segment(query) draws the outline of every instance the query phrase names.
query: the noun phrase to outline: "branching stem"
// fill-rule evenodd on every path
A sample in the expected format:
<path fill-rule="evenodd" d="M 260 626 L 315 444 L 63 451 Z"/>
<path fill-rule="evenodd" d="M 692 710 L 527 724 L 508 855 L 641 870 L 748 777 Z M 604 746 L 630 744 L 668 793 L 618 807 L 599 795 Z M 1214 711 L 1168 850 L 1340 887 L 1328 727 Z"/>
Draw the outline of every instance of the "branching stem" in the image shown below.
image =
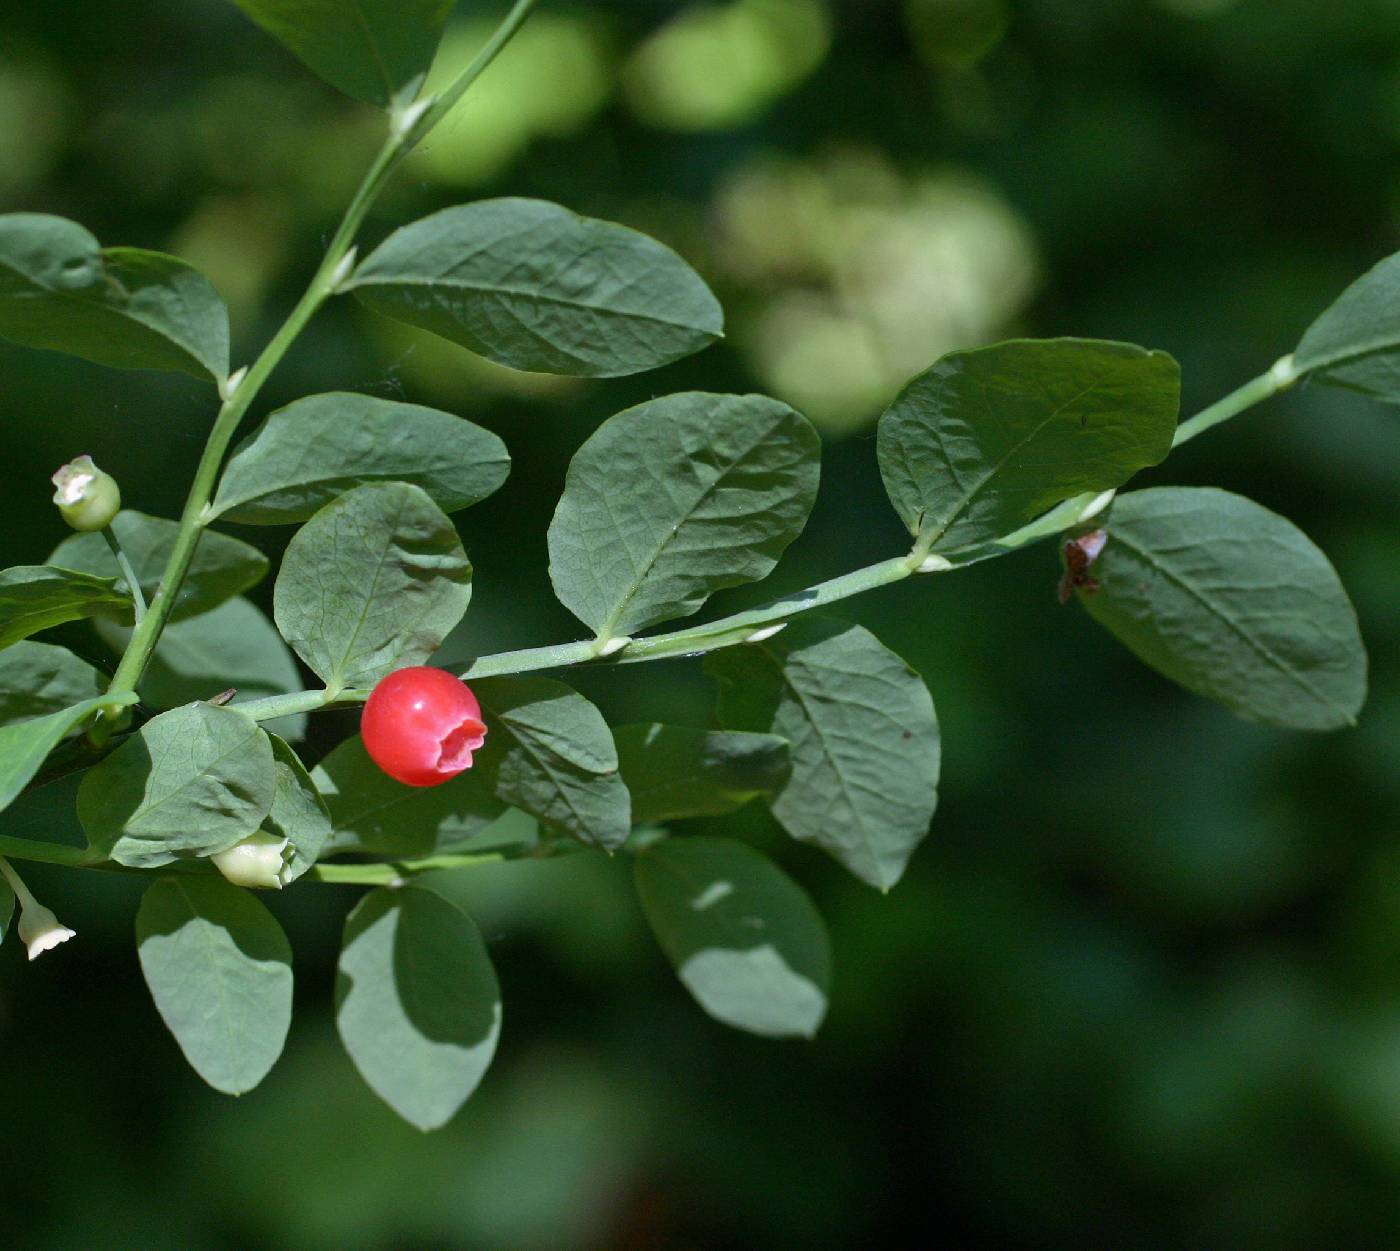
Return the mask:
<path fill-rule="evenodd" d="M 780 628 L 797 615 L 918 574 L 951 571 L 1061 533 L 1089 510 L 1096 516 L 1106 507 L 1112 493 L 1090 493 L 1067 499 L 1030 524 L 960 558 L 927 569 L 917 548 L 907 556 L 892 558 L 831 579 L 757 607 L 686 629 L 632 639 L 605 657 L 601 657 L 594 639 L 509 651 L 478 658 L 460 674 L 464 680 L 517 674 L 584 664 L 623 664 L 701 654 L 754 640 L 755 633 Z M 1270 369 L 1178 426 L 1173 448 L 1270 397 L 1297 381 L 1290 357 L 1284 357 Z M 365 702 L 369 689 L 348 687 L 332 695 L 325 691 L 306 691 L 249 701 L 238 707 L 258 720 Z"/>
<path fill-rule="evenodd" d="M 225 397 L 201 455 L 179 524 L 176 539 L 149 609 L 138 622 L 109 688 L 112 692 L 134 691 L 164 629 L 208 517 L 208 508 L 229 443 L 260 389 L 312 317 L 345 276 L 342 267 L 368 211 L 399 163 L 420 142 L 483 72 L 519 28 L 537 0 L 519 0 L 464 72 L 406 128 L 394 127 L 363 178 L 344 215 L 310 284 L 279 330 L 243 376 L 233 375 L 225 389 Z"/>

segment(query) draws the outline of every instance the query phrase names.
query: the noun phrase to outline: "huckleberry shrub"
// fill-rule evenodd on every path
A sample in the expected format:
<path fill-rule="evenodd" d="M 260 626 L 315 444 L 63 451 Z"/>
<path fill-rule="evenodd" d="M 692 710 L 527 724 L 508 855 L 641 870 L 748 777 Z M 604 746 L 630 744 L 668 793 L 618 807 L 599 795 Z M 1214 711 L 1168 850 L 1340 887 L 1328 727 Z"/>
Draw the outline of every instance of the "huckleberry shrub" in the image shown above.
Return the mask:
<path fill-rule="evenodd" d="M 803 528 L 819 489 L 819 435 L 800 413 L 770 397 L 689 392 L 658 397 L 607 419 L 573 456 L 547 536 L 555 594 L 588 630 L 584 640 L 484 656 L 458 675 L 423 668 L 470 607 L 473 573 L 453 516 L 498 490 L 511 466 L 498 437 L 449 413 L 349 392 L 306 396 L 273 413 L 229 452 L 265 381 L 323 303 L 349 297 L 512 368 L 597 378 L 634 374 L 700 351 L 723 334 L 721 307 L 682 257 L 638 232 L 532 199 L 495 199 L 446 208 L 375 241 L 358 239 L 367 211 L 405 156 L 431 132 L 523 23 L 534 0 L 519 0 L 475 59 L 439 96 L 419 96 L 449 7 L 443 0 L 361 0 L 354 6 L 237 0 L 240 7 L 332 85 L 387 112 L 386 136 L 302 298 L 256 361 L 231 370 L 226 307 L 202 274 L 171 255 L 99 244 L 81 225 L 49 215 L 0 215 L 0 336 L 120 368 L 182 371 L 211 383 L 219 403 L 180 518 L 120 509 L 119 488 L 84 452 L 55 474 L 55 502 L 75 530 L 45 561 L 0 572 L 0 806 L 58 775 L 81 772 L 76 804 L 87 847 L 0 836 L 5 857 L 149 875 L 135 925 L 141 965 L 159 1011 L 199 1075 L 227 1093 L 255 1087 L 281 1053 L 292 1008 L 291 951 L 277 922 L 249 888 L 299 889 L 307 882 L 369 887 L 346 921 L 335 1009 L 341 1038 L 367 1083 L 404 1117 L 424 1129 L 445 1123 L 489 1066 L 501 1023 L 501 993 L 477 926 L 436 884 L 481 863 L 589 849 L 632 857 L 641 906 L 682 982 L 712 1017 L 763 1036 L 812 1036 L 826 1012 L 830 954 L 822 921 L 802 888 L 739 840 L 672 833 L 668 823 L 765 802 L 781 827 L 882 891 L 896 884 L 934 817 L 941 748 L 933 701 L 921 677 L 863 627 L 824 614 L 832 603 L 901 579 L 950 574 L 1042 539 L 1058 539 L 1065 564 L 1061 590 L 1156 670 L 1248 719 L 1311 731 L 1350 725 L 1365 700 L 1366 660 L 1352 606 L 1326 557 L 1290 522 L 1240 496 L 1209 488 L 1122 489 L 1181 443 L 1305 378 L 1400 403 L 1400 256 L 1362 276 L 1266 373 L 1179 425 L 1179 368 L 1168 355 L 1128 344 L 1080 339 L 1020 340 L 945 355 L 908 383 L 878 423 L 878 467 L 910 545 L 880 562 L 725 618 L 667 630 L 721 589 L 765 578 Z M 618 725 L 550 672 L 700 655 L 717 691 L 716 727 Z M 310 768 L 268 723 L 370 700 L 363 729 Z M 14 918 L 32 957 L 73 936 L 0 859 L 0 933 Z M 276 576 L 271 623 L 242 593 L 269 573 L 267 559 L 218 525 L 297 526 Z M 110 674 L 34 634 L 86 618 L 117 658 Z M 293 652 L 322 685 L 299 691 Z"/>

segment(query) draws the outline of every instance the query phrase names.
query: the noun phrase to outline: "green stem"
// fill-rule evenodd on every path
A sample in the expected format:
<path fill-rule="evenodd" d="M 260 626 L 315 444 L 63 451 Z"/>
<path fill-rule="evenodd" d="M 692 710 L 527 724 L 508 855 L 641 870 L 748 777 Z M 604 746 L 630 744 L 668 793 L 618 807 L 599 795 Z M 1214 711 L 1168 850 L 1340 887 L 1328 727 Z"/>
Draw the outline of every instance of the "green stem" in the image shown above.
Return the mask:
<path fill-rule="evenodd" d="M 1172 445 L 1174 450 L 1206 430 L 1231 418 L 1294 384 L 1300 376 L 1294 368 L 1292 355 L 1281 357 L 1266 373 L 1251 380 L 1177 427 Z"/>
<path fill-rule="evenodd" d="M 0 856 L 0 875 L 9 885 L 20 904 L 22 909 L 34 905 L 35 899 L 20 877 L 4 858 Z"/>
<path fill-rule="evenodd" d="M 1106 508 L 1114 493 L 1088 493 L 1068 499 L 1026 526 L 973 551 L 962 553 L 957 563 L 924 567 L 919 545 L 909 556 L 890 559 L 840 576 L 759 607 L 690 628 L 647 637 L 611 640 L 613 649 L 604 653 L 596 639 L 498 653 L 477 659 L 460 675 L 466 680 L 570 666 L 605 659 L 619 664 L 701 654 L 751 640 L 755 631 L 781 626 L 794 616 L 922 572 L 944 572 L 1057 535 L 1080 520 L 1093 505 L 1095 515 Z M 1299 378 L 1288 355 L 1268 370 L 1177 427 L 1173 448 L 1292 385 Z M 308 691 L 250 701 L 238 707 L 257 720 L 366 701 L 370 690 L 352 687 L 330 698 L 325 691 Z"/>
<path fill-rule="evenodd" d="M 120 571 L 132 597 L 134 605 L 134 624 L 139 625 L 147 611 L 143 592 L 131 564 L 112 527 L 108 524 L 101 532 L 116 560 Z"/>
<path fill-rule="evenodd" d="M 627 640 L 621 648 L 604 659 L 595 639 L 499 653 L 477 659 L 461 675 L 465 680 L 511 675 L 608 659 L 619 664 L 701 654 L 750 640 L 756 631 L 784 624 L 794 616 L 905 578 L 919 572 L 907 557 L 898 557 L 845 574 L 761 606 L 684 630 Z M 371 692 L 365 688 L 346 688 L 331 697 L 327 691 L 306 691 L 248 701 L 236 707 L 258 721 L 335 706 L 364 702 Z"/>
<path fill-rule="evenodd" d="M 137 624 L 109 688 L 113 692 L 134 690 L 160 637 L 205 525 L 212 519 L 209 504 L 228 444 L 259 390 L 324 301 L 335 292 L 351 267 L 353 241 L 368 211 L 399 163 L 471 86 L 519 28 L 537 0 L 519 0 L 484 47 L 444 93 L 421 110 L 407 127 L 395 125 L 358 187 L 309 286 L 276 334 L 243 377 L 236 374 L 224 386 L 225 398 L 207 440 L 182 513 L 176 540 L 149 609 Z"/>
<path fill-rule="evenodd" d="M 516 33 L 538 0 L 517 0 L 490 38 L 472 61 L 447 88 L 429 101 L 417 101 L 400 112 L 399 121 L 404 139 L 404 152 L 410 150 L 448 114 Z"/>
<path fill-rule="evenodd" d="M 498 847 L 488 852 L 442 854 L 395 862 L 352 864 L 325 863 L 314 866 L 300 880 L 339 884 L 392 885 L 416 874 L 432 871 L 466 868 L 530 856 L 545 854 L 538 845 L 522 843 Z M 213 867 L 204 859 L 177 861 L 155 869 L 132 868 L 107 860 L 97 860 L 89 849 L 0 835 L 0 875 L 10 882 L 22 900 L 29 894 L 4 857 L 76 868 L 92 869 L 151 877 L 171 873 L 209 873 Z"/>
<path fill-rule="evenodd" d="M 309 868 L 303 879 L 325 883 L 357 885 L 395 885 L 416 874 L 431 871 L 467 868 L 519 858 L 521 852 L 513 847 L 505 847 L 491 852 L 447 854 L 400 862 L 352 864 L 322 863 Z"/>

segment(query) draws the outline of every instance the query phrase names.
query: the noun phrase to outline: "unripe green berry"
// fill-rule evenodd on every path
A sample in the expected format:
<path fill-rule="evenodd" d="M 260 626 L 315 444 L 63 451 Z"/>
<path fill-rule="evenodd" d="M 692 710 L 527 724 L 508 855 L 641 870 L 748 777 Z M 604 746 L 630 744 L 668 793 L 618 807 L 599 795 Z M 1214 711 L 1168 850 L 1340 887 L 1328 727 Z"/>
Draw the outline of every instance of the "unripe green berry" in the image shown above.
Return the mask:
<path fill-rule="evenodd" d="M 109 525 L 121 507 L 120 491 L 115 479 L 97 467 L 89 455 L 82 455 L 60 468 L 51 478 L 56 488 L 53 500 L 67 524 L 77 531 L 100 531 Z"/>

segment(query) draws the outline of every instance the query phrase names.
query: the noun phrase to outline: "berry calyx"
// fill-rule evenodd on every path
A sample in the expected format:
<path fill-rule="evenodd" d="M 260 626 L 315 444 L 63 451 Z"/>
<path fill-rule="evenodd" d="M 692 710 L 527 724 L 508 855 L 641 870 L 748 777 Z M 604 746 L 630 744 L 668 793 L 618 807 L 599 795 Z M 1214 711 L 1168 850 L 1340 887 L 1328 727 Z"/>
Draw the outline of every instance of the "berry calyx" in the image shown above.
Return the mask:
<path fill-rule="evenodd" d="M 439 785 L 471 767 L 474 752 L 482 746 L 486 731 L 477 699 L 463 682 L 445 671 L 426 666 L 401 668 L 383 678 L 371 692 L 361 720 L 361 734 L 367 753 L 386 774 L 407 785 L 421 787 Z"/>

